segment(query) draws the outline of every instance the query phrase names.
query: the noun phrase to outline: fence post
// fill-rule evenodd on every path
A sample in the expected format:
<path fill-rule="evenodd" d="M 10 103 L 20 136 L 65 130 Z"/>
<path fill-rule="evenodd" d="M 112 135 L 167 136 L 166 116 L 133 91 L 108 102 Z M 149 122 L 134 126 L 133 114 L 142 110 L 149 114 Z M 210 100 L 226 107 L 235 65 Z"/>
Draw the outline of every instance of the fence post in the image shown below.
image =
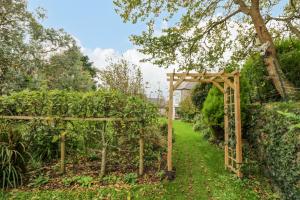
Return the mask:
<path fill-rule="evenodd" d="M 60 170 L 62 174 L 65 173 L 65 130 L 63 130 L 60 135 L 60 146 L 61 162 L 61 168 Z"/>
<path fill-rule="evenodd" d="M 143 135 L 140 135 L 139 144 L 139 175 L 142 176 L 144 172 L 144 140 Z"/>

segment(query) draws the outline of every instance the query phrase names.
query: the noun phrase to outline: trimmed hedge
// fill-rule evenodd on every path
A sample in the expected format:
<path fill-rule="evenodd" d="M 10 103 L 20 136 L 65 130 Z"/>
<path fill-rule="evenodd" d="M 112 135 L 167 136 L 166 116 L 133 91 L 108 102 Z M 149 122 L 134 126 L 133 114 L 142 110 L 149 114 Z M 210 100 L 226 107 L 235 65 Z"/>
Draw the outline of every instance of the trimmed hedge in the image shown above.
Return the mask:
<path fill-rule="evenodd" d="M 126 96 L 120 92 L 103 90 L 85 93 L 54 90 L 55 91 L 24 91 L 6 96 L 0 96 L 0 115 L 19 116 L 44 116 L 49 117 L 49 120 L 41 120 L 37 119 L 28 121 L 22 120 L 0 120 L 0 152 L 7 152 L 0 155 L 0 181 L 1 187 L 14 187 L 22 182 L 21 175 L 32 158 L 37 162 L 46 162 L 58 158 L 59 135 L 63 130 L 66 135 L 66 151 L 73 163 L 78 162 L 79 156 L 90 157 L 100 157 L 96 154 L 102 147 L 102 135 L 104 131 L 103 127 L 107 125 L 105 136 L 105 142 L 109 141 L 107 149 L 107 160 L 108 170 L 120 169 L 125 171 L 128 169 L 137 169 L 139 160 L 139 150 L 138 141 L 143 130 L 143 137 L 145 141 L 145 167 L 155 167 L 157 158 L 165 151 L 165 139 L 158 126 L 158 111 L 155 105 L 138 97 Z M 127 121 L 103 122 L 74 121 L 70 122 L 60 120 L 60 117 L 70 117 L 87 118 L 92 117 L 125 118 L 136 118 L 140 121 L 129 122 Z"/>
<path fill-rule="evenodd" d="M 300 103 L 274 103 L 263 106 L 259 106 L 255 107 L 250 110 L 251 117 L 249 122 L 247 123 L 248 129 L 244 133 L 249 143 L 251 151 L 255 154 L 251 158 L 258 161 L 265 174 L 267 174 L 280 189 L 284 195 L 285 199 L 299 199 L 300 195 Z"/>

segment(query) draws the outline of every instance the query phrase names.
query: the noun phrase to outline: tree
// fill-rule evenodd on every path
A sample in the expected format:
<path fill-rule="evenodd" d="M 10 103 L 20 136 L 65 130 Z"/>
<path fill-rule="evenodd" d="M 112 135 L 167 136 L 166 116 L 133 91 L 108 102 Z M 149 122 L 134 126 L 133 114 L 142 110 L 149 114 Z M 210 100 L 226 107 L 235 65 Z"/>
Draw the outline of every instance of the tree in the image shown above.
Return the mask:
<path fill-rule="evenodd" d="M 286 26 L 287 30 L 294 34 L 294 35 L 300 39 L 300 31 L 299 27 L 300 27 L 299 21 L 300 17 L 300 1 L 294 0 L 289 0 L 290 3 L 287 5 L 285 9 L 283 14 L 279 17 L 277 17 L 267 16 L 267 20 L 271 20 L 270 21 L 274 20 L 280 22 L 284 22 L 285 26 Z"/>
<path fill-rule="evenodd" d="M 142 75 L 142 73 L 139 67 L 135 65 L 130 63 L 126 60 L 123 58 L 115 60 L 111 59 L 108 64 L 104 69 L 100 70 L 98 74 L 100 82 L 100 87 L 105 88 L 113 89 L 114 90 L 118 90 L 125 94 L 135 95 L 139 95 L 144 96 L 145 92 Z"/>
<path fill-rule="evenodd" d="M 39 68 L 43 65 L 46 59 L 49 58 L 49 54 L 63 48 L 71 46 L 74 44 L 74 40 L 62 30 L 55 30 L 51 28 L 45 28 L 37 21 L 45 17 L 44 11 L 40 9 L 35 13 L 28 11 L 27 5 L 27 1 L 21 0 L 0 0 L 0 87 L 1 89 L 0 94 L 6 94 L 12 91 L 16 91 L 31 87 L 35 88 L 39 88 L 39 77 L 37 76 Z"/>
<path fill-rule="evenodd" d="M 201 110 L 209 91 L 211 87 L 211 84 L 203 83 L 199 83 L 192 89 L 191 96 L 192 101 L 195 106 L 198 110 Z"/>
<path fill-rule="evenodd" d="M 263 0 L 208 0 L 186 1 L 144 0 L 135 0 L 131 1 L 123 0 L 114 0 L 117 13 L 126 21 L 130 21 L 135 23 L 139 20 L 147 22 L 148 30 L 139 35 L 135 35 L 131 37 L 132 41 L 137 45 L 141 47 L 140 51 L 149 56 L 146 60 L 151 61 L 155 64 L 162 66 L 167 66 L 178 63 L 181 70 L 194 70 L 201 71 L 208 68 L 222 67 L 232 61 L 237 62 L 244 59 L 253 50 L 254 44 L 254 37 L 258 38 L 263 47 L 264 60 L 269 76 L 280 95 L 285 98 L 294 95 L 295 91 L 293 86 L 286 78 L 282 72 L 277 58 L 277 54 L 271 33 L 266 24 L 266 17 L 271 15 L 272 9 L 276 5 L 284 0 L 273 1 Z M 163 19 L 174 24 L 178 15 L 181 19 L 173 26 L 162 30 L 162 34 L 158 36 L 155 30 L 155 21 Z M 291 0 L 289 4 L 296 2 Z M 236 31 L 236 35 L 231 33 Z M 294 19 L 298 16 L 293 15 Z"/>
<path fill-rule="evenodd" d="M 78 47 L 75 46 L 61 53 L 56 54 L 51 57 L 49 61 L 49 64 L 45 65 L 40 76 L 42 76 L 44 81 L 46 82 L 46 88 L 53 89 L 60 89 L 80 91 L 88 91 L 92 89 L 95 84 L 92 79 L 91 71 L 94 70 L 87 58 L 84 58 Z M 85 62 L 82 62 L 83 58 Z M 89 65 L 87 69 L 87 64 Z"/>

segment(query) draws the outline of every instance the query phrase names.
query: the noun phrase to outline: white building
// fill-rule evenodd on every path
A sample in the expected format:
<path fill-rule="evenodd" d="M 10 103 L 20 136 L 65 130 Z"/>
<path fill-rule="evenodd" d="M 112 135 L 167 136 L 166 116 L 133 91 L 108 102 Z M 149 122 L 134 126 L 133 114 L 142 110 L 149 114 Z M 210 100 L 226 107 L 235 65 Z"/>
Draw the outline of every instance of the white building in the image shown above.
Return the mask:
<path fill-rule="evenodd" d="M 197 83 L 191 82 L 184 82 L 174 91 L 173 102 L 173 119 L 174 119 L 178 118 L 177 111 L 178 110 L 180 106 L 179 106 L 181 101 L 185 99 L 186 97 L 190 95 L 191 91 L 193 88 Z"/>

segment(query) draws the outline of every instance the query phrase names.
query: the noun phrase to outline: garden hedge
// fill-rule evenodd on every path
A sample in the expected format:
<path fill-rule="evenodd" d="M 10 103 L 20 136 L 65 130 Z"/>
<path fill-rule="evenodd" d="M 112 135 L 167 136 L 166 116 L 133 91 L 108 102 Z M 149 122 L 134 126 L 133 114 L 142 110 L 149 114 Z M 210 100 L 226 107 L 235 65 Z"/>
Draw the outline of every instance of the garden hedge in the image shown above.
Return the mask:
<path fill-rule="evenodd" d="M 251 148 L 250 149 L 246 149 L 245 154 L 253 153 L 250 159 L 257 161 L 258 165 L 263 172 L 270 177 L 273 182 L 281 191 L 286 199 L 299 199 L 300 195 L 300 103 L 295 103 L 289 102 L 287 103 L 271 103 L 264 106 L 255 106 L 250 109 L 250 113 L 251 117 L 247 123 L 247 128 L 244 132 L 244 136 L 248 141 Z"/>
<path fill-rule="evenodd" d="M 158 124 L 158 110 L 153 104 L 143 99 L 132 96 L 127 96 L 116 91 L 101 90 L 87 93 L 54 90 L 52 91 L 24 91 L 6 96 L 0 96 L 0 115 L 13 116 L 41 116 L 48 117 L 47 120 L 14 120 L 0 119 L 0 152 L 7 152 L 0 155 L 0 184 L 4 187 L 14 187 L 22 182 L 22 174 L 28 167 L 28 163 L 34 160 L 34 163 L 40 162 L 44 163 L 59 157 L 58 151 L 60 134 L 63 130 L 66 135 L 66 152 L 75 164 L 80 156 L 85 156 L 90 158 L 99 157 L 97 153 L 103 147 L 102 138 L 102 129 L 104 122 L 73 121 L 69 122 L 61 120 L 61 117 L 92 118 L 121 118 L 123 119 L 134 118 L 139 121 L 117 121 L 107 122 L 108 128 L 105 134 L 105 142 L 109 143 L 107 148 L 107 160 L 108 170 L 120 169 L 118 170 L 137 169 L 139 160 L 138 147 L 138 143 L 141 133 L 145 141 L 145 167 L 152 167 L 157 164 L 151 160 L 158 158 L 164 150 L 165 138 L 159 129 Z"/>

